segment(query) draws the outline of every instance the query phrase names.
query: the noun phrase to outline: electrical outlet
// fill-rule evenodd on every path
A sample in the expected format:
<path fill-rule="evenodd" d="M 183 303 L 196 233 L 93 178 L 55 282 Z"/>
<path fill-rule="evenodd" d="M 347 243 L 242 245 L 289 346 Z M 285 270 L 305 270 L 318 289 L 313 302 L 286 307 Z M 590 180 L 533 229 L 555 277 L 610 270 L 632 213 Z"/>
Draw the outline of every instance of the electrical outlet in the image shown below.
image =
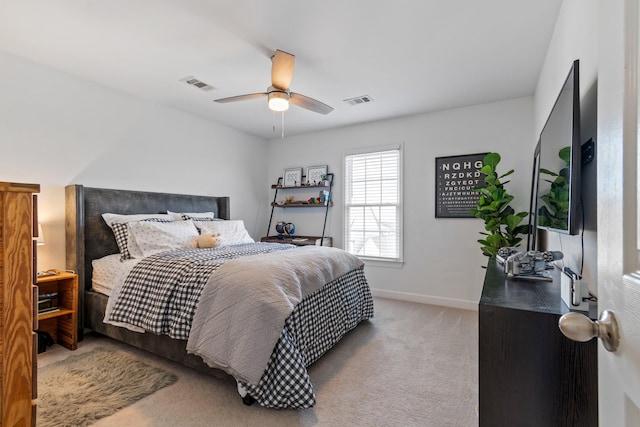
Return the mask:
<path fill-rule="evenodd" d="M 594 159 L 595 155 L 595 143 L 591 137 L 589 140 L 582 145 L 581 153 L 582 165 L 585 165 L 589 163 Z"/>

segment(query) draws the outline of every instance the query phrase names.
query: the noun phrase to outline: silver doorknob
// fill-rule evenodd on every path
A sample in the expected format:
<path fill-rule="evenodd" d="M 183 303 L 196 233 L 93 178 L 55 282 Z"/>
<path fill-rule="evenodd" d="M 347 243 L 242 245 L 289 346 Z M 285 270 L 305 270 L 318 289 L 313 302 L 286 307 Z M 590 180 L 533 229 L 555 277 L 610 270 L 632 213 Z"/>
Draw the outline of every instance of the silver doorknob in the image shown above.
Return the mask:
<path fill-rule="evenodd" d="M 604 310 L 597 321 L 593 321 L 583 314 L 573 312 L 565 314 L 559 319 L 559 327 L 563 334 L 568 338 L 575 341 L 584 342 L 588 341 L 595 337 L 602 339 L 605 349 L 611 352 L 615 352 L 619 344 L 619 334 L 618 325 L 614 313 L 608 310 Z"/>

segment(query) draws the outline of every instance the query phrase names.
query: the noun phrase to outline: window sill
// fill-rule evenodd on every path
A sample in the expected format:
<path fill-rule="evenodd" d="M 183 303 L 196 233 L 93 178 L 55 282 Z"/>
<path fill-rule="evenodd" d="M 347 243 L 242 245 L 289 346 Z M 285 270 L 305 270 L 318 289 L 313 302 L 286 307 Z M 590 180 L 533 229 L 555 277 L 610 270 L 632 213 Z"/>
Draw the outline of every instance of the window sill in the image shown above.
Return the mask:
<path fill-rule="evenodd" d="M 365 264 L 365 266 L 381 267 L 390 268 L 395 268 L 399 269 L 403 267 L 404 262 L 396 260 L 386 260 L 378 258 L 359 257 Z"/>

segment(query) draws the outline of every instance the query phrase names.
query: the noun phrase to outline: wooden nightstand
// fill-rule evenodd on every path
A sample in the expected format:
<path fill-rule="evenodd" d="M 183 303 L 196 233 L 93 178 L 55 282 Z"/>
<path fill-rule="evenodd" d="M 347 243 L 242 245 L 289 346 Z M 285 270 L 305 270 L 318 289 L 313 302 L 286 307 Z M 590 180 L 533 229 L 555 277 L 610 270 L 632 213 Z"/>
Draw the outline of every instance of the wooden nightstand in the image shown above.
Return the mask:
<path fill-rule="evenodd" d="M 62 271 L 58 271 L 56 275 L 39 276 L 37 282 L 39 299 L 38 304 L 38 325 L 37 330 L 48 332 L 57 343 L 71 350 L 77 349 L 78 338 L 77 334 L 78 326 L 78 275 Z M 51 311 L 45 312 L 48 305 Z"/>

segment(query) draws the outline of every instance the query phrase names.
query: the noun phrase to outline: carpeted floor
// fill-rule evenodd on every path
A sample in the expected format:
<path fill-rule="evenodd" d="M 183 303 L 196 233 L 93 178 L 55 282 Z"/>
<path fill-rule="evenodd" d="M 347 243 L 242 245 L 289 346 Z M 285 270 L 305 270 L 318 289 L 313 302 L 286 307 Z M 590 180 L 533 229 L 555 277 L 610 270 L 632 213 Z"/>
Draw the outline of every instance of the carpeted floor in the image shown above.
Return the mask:
<path fill-rule="evenodd" d="M 275 410 L 243 405 L 232 382 L 214 378 L 102 337 L 88 334 L 74 353 L 56 345 L 38 357 L 39 367 L 79 352 L 90 351 L 93 347 L 120 348 L 147 363 L 175 374 L 178 381 L 95 423 L 96 427 L 119 426 L 155 427 L 174 426 L 188 427 L 211 426 L 384 426 L 470 427 L 478 425 L 477 312 L 376 298 L 374 319 L 362 323 L 309 369 L 317 397 L 317 406 L 307 410 Z"/>

